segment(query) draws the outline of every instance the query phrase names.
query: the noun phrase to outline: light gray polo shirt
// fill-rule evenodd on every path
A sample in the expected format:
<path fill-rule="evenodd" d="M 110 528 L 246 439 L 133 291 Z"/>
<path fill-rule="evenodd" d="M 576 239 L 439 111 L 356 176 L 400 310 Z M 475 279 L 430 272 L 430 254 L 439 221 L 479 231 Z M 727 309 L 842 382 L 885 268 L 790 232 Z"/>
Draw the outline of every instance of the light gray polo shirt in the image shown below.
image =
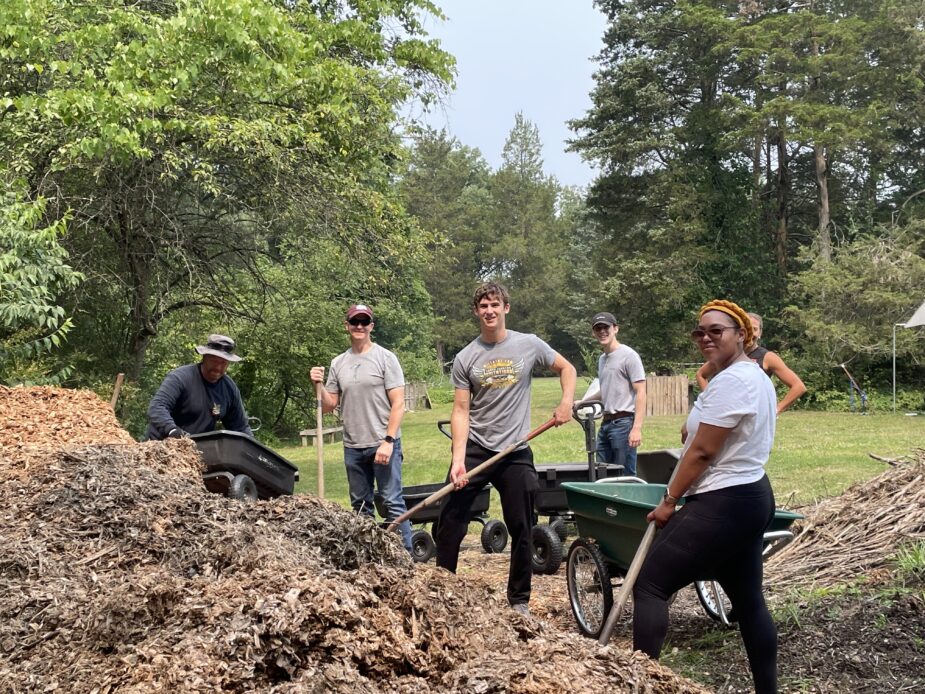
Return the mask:
<path fill-rule="evenodd" d="M 344 432 L 344 446 L 351 448 L 366 448 L 380 445 L 386 433 L 391 407 L 387 391 L 404 386 L 404 376 L 397 357 L 388 350 L 373 343 L 372 349 L 362 354 L 355 354 L 351 348 L 339 355 L 332 361 L 326 385 L 326 391 L 340 395 L 340 406 Z M 394 438 L 401 435 L 399 429 Z"/>
<path fill-rule="evenodd" d="M 470 390 L 469 438 L 491 451 L 501 451 L 526 436 L 530 430 L 531 378 L 536 365 L 549 367 L 555 362 L 556 352 L 536 335 L 507 330 L 505 339 L 495 344 L 484 343 L 480 338 L 475 339 L 459 353 L 453 363 L 451 380 L 455 388 Z"/>

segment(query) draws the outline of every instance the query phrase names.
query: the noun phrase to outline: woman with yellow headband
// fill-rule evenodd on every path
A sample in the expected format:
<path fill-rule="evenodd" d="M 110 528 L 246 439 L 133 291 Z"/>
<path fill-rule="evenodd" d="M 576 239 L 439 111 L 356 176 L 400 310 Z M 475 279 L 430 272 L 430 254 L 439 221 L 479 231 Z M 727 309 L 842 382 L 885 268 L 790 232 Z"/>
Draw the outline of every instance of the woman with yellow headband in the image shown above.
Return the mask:
<path fill-rule="evenodd" d="M 648 515 L 661 529 L 634 585 L 633 647 L 657 659 L 668 631 L 668 599 L 678 590 L 696 580 L 717 580 L 731 600 L 740 627 L 757 694 L 777 691 L 777 633 L 762 593 L 762 561 L 763 533 L 773 517 L 776 502 L 764 469 L 773 443 L 776 419 L 776 393 L 766 373 L 745 354 L 745 346 L 754 341 L 753 330 L 747 314 L 733 302 L 714 300 L 700 308 L 698 325 L 690 334 L 715 373 L 709 388 L 700 394 L 687 420 L 684 445 L 676 474 L 661 503 Z M 676 514 L 675 508 L 682 495 L 686 502 Z"/>
<path fill-rule="evenodd" d="M 760 315 L 749 312 L 747 315 L 751 323 L 754 335 L 753 342 L 745 345 L 745 351 L 748 357 L 757 363 L 767 375 L 777 377 L 787 388 L 787 392 L 777 405 L 777 415 L 783 413 L 800 397 L 807 391 L 806 386 L 800 378 L 784 361 L 778 354 L 765 348 L 758 343 L 762 333 L 762 319 Z M 706 389 L 710 380 L 715 373 L 711 364 L 708 360 L 697 370 L 696 379 L 701 391 Z"/>

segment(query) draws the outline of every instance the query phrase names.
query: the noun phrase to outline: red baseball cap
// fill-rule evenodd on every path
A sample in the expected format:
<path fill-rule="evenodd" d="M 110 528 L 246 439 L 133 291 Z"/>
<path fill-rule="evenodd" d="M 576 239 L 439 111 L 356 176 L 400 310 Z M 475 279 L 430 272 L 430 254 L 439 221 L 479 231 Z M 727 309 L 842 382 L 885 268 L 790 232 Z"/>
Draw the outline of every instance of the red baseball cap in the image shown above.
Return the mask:
<path fill-rule="evenodd" d="M 373 318 L 373 313 L 371 308 L 364 304 L 353 304 L 348 310 L 346 316 L 346 320 L 349 320 L 357 316 L 367 316 L 372 322 Z"/>

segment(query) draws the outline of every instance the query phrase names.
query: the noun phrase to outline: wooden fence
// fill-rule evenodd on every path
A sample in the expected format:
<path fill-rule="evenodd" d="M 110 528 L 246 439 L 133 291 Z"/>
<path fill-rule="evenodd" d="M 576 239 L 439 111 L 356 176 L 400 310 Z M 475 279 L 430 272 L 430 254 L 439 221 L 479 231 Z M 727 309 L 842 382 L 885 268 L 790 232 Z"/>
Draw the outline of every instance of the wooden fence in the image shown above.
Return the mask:
<path fill-rule="evenodd" d="M 647 399 L 646 412 L 647 416 L 672 415 L 684 415 L 689 411 L 689 378 L 685 375 L 678 376 L 647 376 L 646 381 L 646 393 Z"/>
<path fill-rule="evenodd" d="M 426 383 L 420 382 L 416 383 L 406 383 L 404 389 L 405 411 L 413 411 L 421 409 L 432 409 L 432 405 L 427 390 Z"/>

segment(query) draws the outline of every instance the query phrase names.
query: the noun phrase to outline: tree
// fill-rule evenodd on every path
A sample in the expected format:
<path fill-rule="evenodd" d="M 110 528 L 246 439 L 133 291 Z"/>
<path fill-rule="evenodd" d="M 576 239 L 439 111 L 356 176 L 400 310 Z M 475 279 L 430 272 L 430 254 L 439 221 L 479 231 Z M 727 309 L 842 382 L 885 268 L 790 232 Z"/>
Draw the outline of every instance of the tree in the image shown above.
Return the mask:
<path fill-rule="evenodd" d="M 44 200 L 29 204 L 8 192 L 0 202 L 0 383 L 31 382 L 56 382 L 68 374 L 67 368 L 50 375 L 42 358 L 59 347 L 72 327 L 72 321 L 60 304 L 60 297 L 77 286 L 82 277 L 67 264 L 68 254 L 58 243 L 66 228 L 66 220 L 62 219 L 45 228 L 39 228 L 44 212 Z"/>
<path fill-rule="evenodd" d="M 471 298 L 473 288 L 480 279 L 488 276 L 492 260 L 491 201 L 489 189 L 490 169 L 478 150 L 463 146 L 445 132 L 428 129 L 418 133 L 404 174 L 399 185 L 403 202 L 408 212 L 415 217 L 421 227 L 432 234 L 429 246 L 429 259 L 423 275 L 426 288 L 430 296 L 436 321 L 435 344 L 439 363 L 445 363 L 471 340 L 473 324 Z"/>
<path fill-rule="evenodd" d="M 436 9 L 425 0 L 320 3 L 261 0 L 193 0 L 160 3 L 86 2 L 12 0 L 0 7 L 0 23 L 7 28 L 0 59 L 4 114 L 0 127 L 0 145 L 7 176 L 24 179 L 31 197 L 47 196 L 50 220 L 72 216 L 66 243 L 88 279 L 76 300 L 117 308 L 121 317 L 87 333 L 119 333 L 130 379 L 139 376 L 150 341 L 169 316 L 205 309 L 225 316 L 259 318 L 253 290 L 270 291 L 260 258 L 279 260 L 278 246 L 289 236 L 310 247 L 313 239 L 330 238 L 355 251 L 358 262 L 375 265 L 399 252 L 408 241 L 405 225 L 391 226 L 377 223 L 400 146 L 394 131 L 396 106 L 415 95 L 425 99 L 450 78 L 451 59 L 424 36 L 418 14 Z M 99 318 L 84 314 L 87 324 Z"/>

